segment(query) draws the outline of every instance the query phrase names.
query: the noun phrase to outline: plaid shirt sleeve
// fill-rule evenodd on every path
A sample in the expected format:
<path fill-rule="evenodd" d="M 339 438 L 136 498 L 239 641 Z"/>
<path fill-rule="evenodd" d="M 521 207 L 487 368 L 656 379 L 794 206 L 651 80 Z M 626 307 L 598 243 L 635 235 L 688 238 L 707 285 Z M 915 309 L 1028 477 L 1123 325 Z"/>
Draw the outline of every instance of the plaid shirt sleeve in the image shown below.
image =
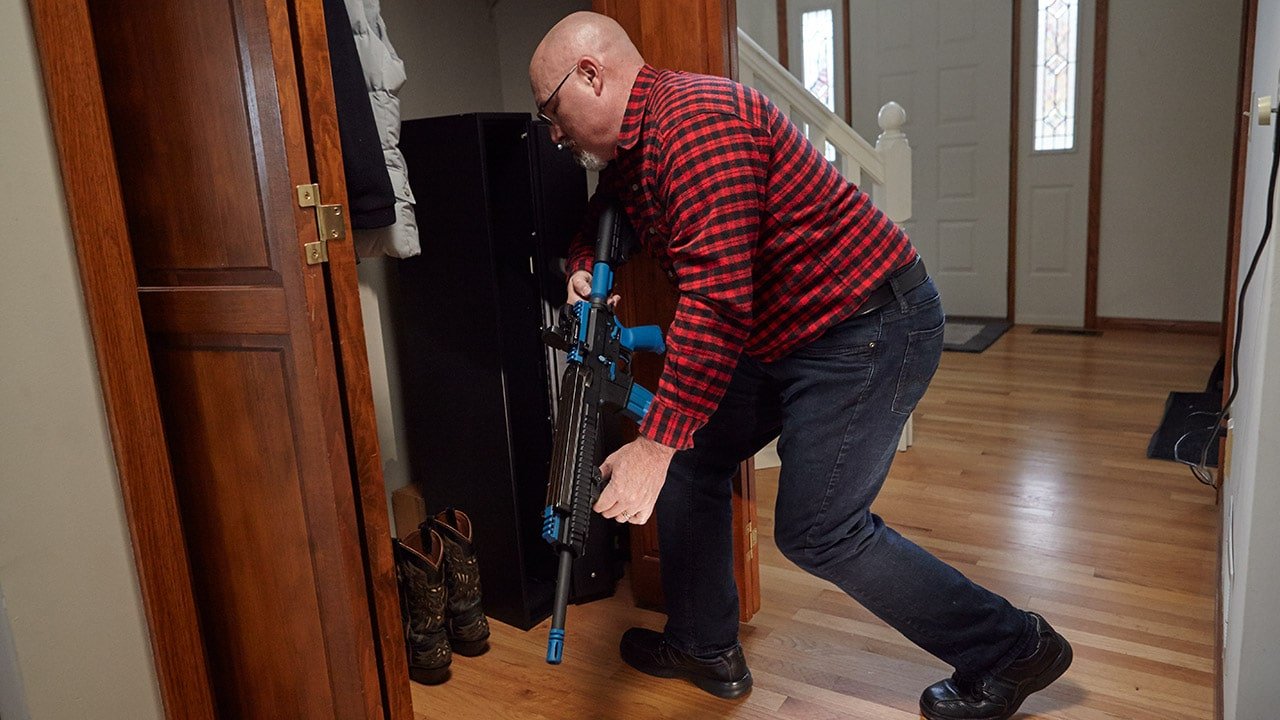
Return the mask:
<path fill-rule="evenodd" d="M 751 328 L 753 292 L 752 271 L 754 250 L 758 239 L 769 164 L 769 141 L 762 131 L 736 116 L 704 112 L 677 124 L 664 138 L 665 149 L 658 165 L 656 194 L 671 225 L 668 249 L 681 297 L 666 339 L 668 349 L 659 388 L 640 429 L 641 434 L 660 443 L 680 449 L 691 448 L 693 433 L 705 423 L 722 400 Z"/>

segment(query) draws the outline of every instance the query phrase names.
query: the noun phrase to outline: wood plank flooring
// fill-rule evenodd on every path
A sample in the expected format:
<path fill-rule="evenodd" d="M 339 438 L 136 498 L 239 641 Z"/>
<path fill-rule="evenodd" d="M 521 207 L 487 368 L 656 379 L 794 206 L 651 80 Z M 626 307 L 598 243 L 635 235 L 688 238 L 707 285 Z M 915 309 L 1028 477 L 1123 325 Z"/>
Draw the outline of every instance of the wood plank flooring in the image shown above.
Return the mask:
<path fill-rule="evenodd" d="M 945 353 L 941 370 L 916 414 L 916 445 L 898 458 L 875 509 L 896 529 L 1019 606 L 1042 612 L 1075 646 L 1076 662 L 1063 680 L 1027 701 L 1020 717 L 1062 720 L 1199 720 L 1212 718 L 1216 517 L 1213 490 L 1198 484 L 1180 464 L 1145 459 L 1145 448 L 1170 390 L 1201 390 L 1218 353 L 1215 338 L 1112 330 L 1099 337 L 1039 335 L 1017 327 L 983 354 Z M 771 542 L 777 470 L 759 472 L 762 610 L 741 632 L 755 684 L 752 694 L 738 701 L 720 701 L 683 682 L 652 679 L 626 667 L 617 656 L 617 639 L 629 625 L 662 628 L 662 615 L 633 607 L 624 581 L 616 598 L 571 608 L 564 664 L 553 668 L 543 662 L 547 623 L 527 634 L 495 622 L 491 652 L 479 658 L 455 658 L 451 680 L 437 687 L 413 686 L 414 708 L 420 718 L 757 718 L 914 720 L 920 689 L 950 673 L 942 663 L 916 648 L 831 586 L 794 568 Z"/>

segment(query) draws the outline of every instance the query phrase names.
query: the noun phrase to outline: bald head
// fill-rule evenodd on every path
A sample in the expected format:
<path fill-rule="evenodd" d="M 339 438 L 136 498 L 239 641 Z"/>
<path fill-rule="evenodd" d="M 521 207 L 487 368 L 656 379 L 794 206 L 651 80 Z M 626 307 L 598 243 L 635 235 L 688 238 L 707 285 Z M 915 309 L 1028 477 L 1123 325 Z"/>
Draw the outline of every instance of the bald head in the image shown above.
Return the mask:
<path fill-rule="evenodd" d="M 591 56 L 607 66 L 638 71 L 644 61 L 625 31 L 615 20 L 607 16 L 587 11 L 572 13 L 560 21 L 546 34 L 535 51 L 530 65 L 531 81 L 536 73 L 561 74 L 582 56 Z"/>
<path fill-rule="evenodd" d="M 571 14 L 555 25 L 540 42 L 530 61 L 529 74 L 534 101 L 553 122 L 553 138 L 574 149 L 581 162 L 588 155 L 605 162 L 616 156 L 616 144 L 632 86 L 645 61 L 622 27 L 614 20 L 604 15 L 585 11 Z M 585 163 L 589 167 L 599 163 Z"/>

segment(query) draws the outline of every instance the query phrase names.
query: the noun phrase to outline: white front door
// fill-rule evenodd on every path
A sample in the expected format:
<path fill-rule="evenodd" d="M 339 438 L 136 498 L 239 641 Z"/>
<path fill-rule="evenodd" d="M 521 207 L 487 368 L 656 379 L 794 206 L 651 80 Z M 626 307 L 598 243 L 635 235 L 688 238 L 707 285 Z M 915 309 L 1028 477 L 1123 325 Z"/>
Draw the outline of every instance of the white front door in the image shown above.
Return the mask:
<path fill-rule="evenodd" d="M 1020 66 L 1019 151 L 1015 321 L 1019 323 L 1079 327 L 1084 324 L 1087 253 L 1087 223 L 1093 62 L 1094 0 L 1022 0 Z M 1059 73 L 1063 73 L 1058 93 L 1074 88 L 1074 99 L 1066 109 L 1072 117 L 1060 126 L 1072 135 L 1068 148 L 1036 150 L 1036 104 L 1053 84 Z M 1079 6 L 1074 40 L 1076 62 L 1073 77 L 1066 74 L 1065 62 L 1072 39 L 1068 30 L 1072 6 Z M 1039 5 L 1045 5 L 1048 36 L 1061 39 L 1055 58 L 1054 41 L 1042 43 Z M 1037 52 L 1043 44 L 1047 52 Z"/>
<path fill-rule="evenodd" d="M 913 219 L 904 224 L 941 291 L 948 315 L 1003 317 L 1007 315 L 1010 88 L 1011 80 L 1012 7 L 1006 0 L 853 0 L 850 4 L 852 127 L 872 142 L 880 132 L 876 114 L 885 101 L 897 101 L 907 110 L 906 132 L 913 151 Z"/>

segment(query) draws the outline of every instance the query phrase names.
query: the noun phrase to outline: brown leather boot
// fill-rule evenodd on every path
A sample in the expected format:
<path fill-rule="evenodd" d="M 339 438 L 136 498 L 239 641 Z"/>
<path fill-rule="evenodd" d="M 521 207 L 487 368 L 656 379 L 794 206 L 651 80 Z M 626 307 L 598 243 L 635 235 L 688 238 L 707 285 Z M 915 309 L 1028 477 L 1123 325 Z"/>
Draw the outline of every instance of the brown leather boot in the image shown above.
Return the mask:
<path fill-rule="evenodd" d="M 465 656 L 480 655 L 488 649 L 489 627 L 481 606 L 481 588 L 478 566 L 474 550 L 471 521 L 463 511 L 452 508 L 448 508 L 425 522 L 420 528 L 430 528 L 438 533 L 444 544 L 444 568 L 448 598 L 446 610 L 446 627 L 449 641 L 455 653 Z"/>
<path fill-rule="evenodd" d="M 451 650 L 445 629 L 446 585 L 444 575 L 444 544 L 438 534 L 428 529 L 425 533 L 415 530 L 402 540 L 394 539 L 394 551 L 410 677 L 417 682 L 431 685 L 440 683 L 448 679 L 451 660 Z M 429 546 L 424 545 L 424 534 L 428 540 Z"/>

